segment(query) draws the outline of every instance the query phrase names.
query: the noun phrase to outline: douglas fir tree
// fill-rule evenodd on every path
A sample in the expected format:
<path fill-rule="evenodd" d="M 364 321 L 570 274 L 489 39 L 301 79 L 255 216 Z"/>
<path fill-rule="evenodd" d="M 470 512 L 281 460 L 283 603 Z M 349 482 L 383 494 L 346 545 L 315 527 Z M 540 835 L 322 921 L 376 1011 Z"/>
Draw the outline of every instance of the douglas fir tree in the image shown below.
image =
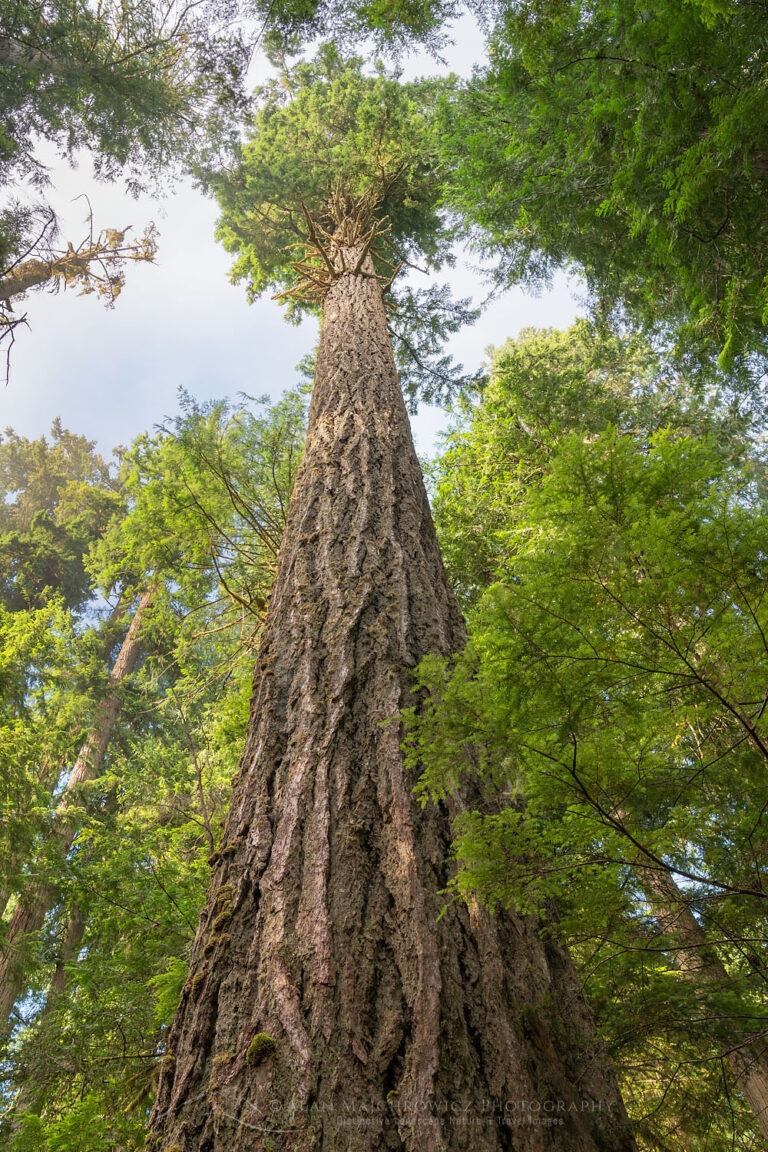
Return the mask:
<path fill-rule="evenodd" d="M 371 76 L 326 49 L 317 63 L 296 69 L 286 89 L 267 89 L 237 171 L 221 183 L 222 235 L 252 293 L 279 286 L 294 306 L 322 304 L 322 327 L 305 453 L 295 485 L 256 667 L 249 734 L 208 896 L 192 951 L 190 972 L 171 1028 L 153 1117 L 150 1147 L 170 1152 L 229 1152 L 275 1148 L 342 1152 L 531 1149 L 630 1150 L 633 1142 L 615 1081 L 599 1047 L 568 956 L 536 919 L 509 912 L 492 916 L 477 903 L 446 903 L 452 814 L 460 804 L 419 807 L 400 747 L 399 709 L 410 702 L 411 671 L 426 653 L 452 654 L 464 644 L 463 621 L 445 576 L 391 350 L 384 296 L 398 263 L 417 255 L 435 268 L 446 257 L 448 237 L 436 208 L 438 187 L 420 105 L 431 89 Z"/>

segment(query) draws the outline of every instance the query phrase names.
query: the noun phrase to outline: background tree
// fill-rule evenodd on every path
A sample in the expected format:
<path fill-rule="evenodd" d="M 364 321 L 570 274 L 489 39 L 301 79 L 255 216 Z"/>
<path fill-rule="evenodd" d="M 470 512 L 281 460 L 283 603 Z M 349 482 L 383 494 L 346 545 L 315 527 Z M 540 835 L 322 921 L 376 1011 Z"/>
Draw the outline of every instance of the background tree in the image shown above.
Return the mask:
<path fill-rule="evenodd" d="M 512 578 L 517 512 L 546 475 L 562 440 L 577 431 L 586 437 L 599 434 L 609 425 L 639 440 L 667 426 L 692 435 L 714 435 L 723 448 L 737 457 L 760 436 L 762 416 L 754 402 L 733 388 L 732 377 L 717 371 L 687 373 L 669 362 L 664 353 L 645 340 L 580 321 L 566 331 L 531 329 L 491 351 L 491 381 L 483 390 L 480 404 L 468 396 L 457 410 L 455 427 L 429 471 L 436 521 L 447 569 L 463 607 L 469 610 L 492 582 L 502 576 Z"/>
<path fill-rule="evenodd" d="M 145 1111 L 158 1072 L 158 1045 L 187 969 L 186 950 L 210 871 L 207 860 L 220 826 L 247 719 L 253 645 L 272 575 L 274 552 L 301 449 L 305 404 L 301 393 L 288 395 L 269 410 L 186 403 L 180 416 L 162 435 L 141 438 L 122 458 L 120 480 L 130 511 L 117 514 L 89 561 L 91 576 L 104 588 L 127 586 L 149 566 L 161 582 L 142 630 L 145 656 L 121 691 L 121 709 L 100 775 L 80 791 L 70 818 L 77 823 L 77 837 L 64 858 L 53 841 L 37 846 L 22 875 L 47 880 L 54 895 L 49 916 L 25 950 L 25 995 L 17 1007 L 17 1026 L 3 1060 L 4 1140 L 17 1148 L 62 1149 L 75 1139 L 90 1151 L 118 1140 L 125 1148 L 142 1148 Z M 93 684 L 80 693 L 81 709 L 94 709 Z M 57 801 L 49 792 L 38 801 L 46 814 Z"/>
<path fill-rule="evenodd" d="M 584 275 L 596 308 L 625 310 L 632 319 L 675 335 L 681 350 L 720 354 L 730 362 L 740 355 L 765 354 L 768 253 L 763 206 L 768 190 L 768 141 L 763 110 L 768 47 L 768 18 L 761 4 L 692 2 L 681 6 L 661 0 L 638 6 L 631 0 L 522 2 L 506 6 L 491 38 L 490 65 L 465 85 L 456 85 L 441 124 L 440 139 L 452 171 L 451 203 L 467 213 L 477 245 L 495 262 L 497 282 L 540 284 L 564 264 Z"/>
<path fill-rule="evenodd" d="M 20 870 L 38 834 L 61 763 L 71 754 L 73 735 L 80 723 L 83 699 L 74 686 L 83 689 L 78 673 L 88 656 L 69 613 L 54 601 L 39 609 L 11 612 L 0 606 L 0 704 L 2 708 L 0 726 L 0 908 L 5 909 L 19 882 Z"/>
<path fill-rule="evenodd" d="M 79 615 L 86 609 L 91 593 L 90 577 L 86 569 L 89 550 L 104 535 L 113 516 L 120 511 L 124 497 L 111 464 L 95 451 L 95 443 L 64 429 L 59 419 L 53 422 L 49 441 L 45 436 L 31 442 L 8 429 L 0 439 L 0 553 L 2 573 L 2 603 L 9 609 L 38 608 L 56 599 Z"/>
<path fill-rule="evenodd" d="M 142 654 L 142 629 L 155 592 L 151 581 L 139 598 L 94 711 L 93 723 L 71 768 L 59 766 L 59 775 L 50 782 L 57 788 L 63 775 L 66 779 L 55 806 L 49 826 L 43 830 L 43 848 L 66 858 L 71 850 L 78 831 L 77 811 L 81 802 L 83 789 L 98 775 L 121 709 L 121 692 Z M 25 985 L 25 951 L 30 935 L 39 932 L 55 898 L 54 888 L 42 878 L 33 863 L 27 881 L 21 888 L 11 917 L 4 930 L 0 963 L 0 1032 L 10 1031 L 12 1010 Z M 109 626 L 121 621 L 126 613 L 126 597 L 122 596 L 110 617 Z"/>
<path fill-rule="evenodd" d="M 44 820 L 48 799 L 78 739 L 78 728 L 88 707 L 86 701 L 104 657 L 103 643 L 84 624 L 90 614 L 91 584 L 87 570 L 88 554 L 122 508 L 123 496 L 112 468 L 85 438 L 72 434 L 54 420 L 50 439 L 27 440 L 8 430 L 0 441 L 0 540 L 3 665 L 0 687 L 2 701 L 3 799 L 0 845 L 0 904 L 3 909 L 19 882 L 19 872 Z"/>
<path fill-rule="evenodd" d="M 435 470 L 437 522 L 468 602 L 474 604 L 468 649 L 453 669 L 437 659 L 423 666 L 419 682 L 431 690 L 429 709 L 412 730 L 414 760 L 427 765 L 423 785 L 439 796 L 466 775 L 494 782 L 497 811 L 466 816 L 458 843 L 460 891 L 478 891 L 493 903 L 539 908 L 554 900 L 595 1008 L 619 1062 L 628 1100 L 646 1147 L 754 1145 L 753 1127 L 766 1128 L 765 876 L 762 870 L 765 772 L 762 729 L 764 470 L 754 423 L 723 394 L 704 403 L 642 343 L 601 339 L 584 324 L 567 333 L 528 333 L 499 350 L 483 404 L 452 437 Z"/>

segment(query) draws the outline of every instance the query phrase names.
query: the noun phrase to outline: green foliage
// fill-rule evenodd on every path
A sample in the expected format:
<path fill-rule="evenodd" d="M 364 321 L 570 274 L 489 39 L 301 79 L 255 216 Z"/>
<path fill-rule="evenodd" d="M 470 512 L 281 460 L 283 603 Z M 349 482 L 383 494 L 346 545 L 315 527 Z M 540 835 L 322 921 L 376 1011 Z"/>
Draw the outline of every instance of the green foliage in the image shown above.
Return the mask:
<path fill-rule="evenodd" d="M 226 106 L 237 105 L 239 78 L 247 61 L 242 46 L 226 24 L 231 11 L 214 2 L 189 11 L 179 4 L 137 0 L 127 6 L 109 2 L 94 7 L 80 0 L 47 0 L 43 5 L 22 1 L 4 5 L 0 52 L 0 90 L 2 94 L 3 127 L 0 139 L 0 185 L 31 176 L 39 185 L 46 182 L 45 170 L 34 152 L 37 139 L 52 141 L 64 156 L 84 147 L 92 154 L 98 176 L 109 179 L 129 174 L 135 182 L 149 176 L 164 177 L 180 159 L 187 164 L 204 141 L 204 131 Z"/>
<path fill-rule="evenodd" d="M 121 493 L 109 466 L 94 450 L 94 443 L 63 429 L 59 420 L 53 422 L 50 442 L 44 437 L 32 442 L 8 430 L 0 440 L 0 601 L 12 610 L 41 607 L 52 597 L 60 596 L 67 605 L 78 609 L 90 595 L 90 581 L 85 567 L 88 550 L 104 534 L 112 517 L 121 511 Z"/>
<path fill-rule="evenodd" d="M 95 451 L 92 443 L 63 429 L 55 420 L 50 440 L 29 441 L 8 430 L 0 440 L 0 665 L 0 765 L 3 783 L 0 801 L 0 904 L 3 908 L 16 887 L 27 854 L 49 819 L 50 798 L 65 765 L 73 761 L 82 738 L 78 734 L 94 713 L 93 686 L 102 674 L 105 636 L 82 625 L 90 612 L 91 584 L 87 571 L 88 553 L 123 509 L 123 499 L 110 467 Z"/>
<path fill-rule="evenodd" d="M 720 354 L 726 364 L 742 353 L 765 352 L 768 252 L 764 205 L 768 191 L 768 136 L 763 112 L 768 46 L 768 21 L 763 5 L 736 2 L 679 4 L 658 0 L 638 5 L 632 0 L 522 0 L 506 7 L 492 40 L 491 66 L 465 85 L 456 85 L 445 107 L 440 138 L 453 173 L 450 202 L 466 213 L 481 248 L 496 259 L 499 280 L 539 284 L 565 263 L 584 273 L 598 308 L 623 307 L 634 320 L 675 333 L 681 349 Z"/>
<path fill-rule="evenodd" d="M 74 734 L 89 704 L 83 697 L 82 667 L 87 658 L 87 648 L 72 626 L 70 616 L 56 600 L 39 609 L 13 613 L 0 606 L 0 903 L 4 906 L 17 881 L 19 868 L 47 817 L 51 791 L 57 782 L 61 765 L 67 762 L 78 739 Z"/>
<path fill-rule="evenodd" d="M 7 725 L 0 728 L 0 757 L 9 769 L 1 799 L 5 828 L 22 835 L 0 853 L 10 904 L 33 878 L 52 893 L 52 908 L 41 931 L 22 943 L 26 993 L 16 1008 L 18 1023 L 1 1063 L 5 1107 L 0 1138 L 16 1152 L 34 1145 L 47 1152 L 120 1147 L 127 1152 L 143 1147 L 143 1126 L 165 1050 L 167 1028 L 188 972 L 187 952 L 210 879 L 209 859 L 218 842 L 248 723 L 253 649 L 265 607 L 304 434 L 307 392 L 288 393 L 269 409 L 183 401 L 181 416 L 157 437 L 141 437 L 120 460 L 120 507 L 86 561 L 93 593 L 128 596 L 151 580 L 155 596 L 141 630 L 143 659 L 121 690 L 121 710 L 100 776 L 88 784 L 68 810 L 78 834 L 66 857 L 46 834 L 56 802 L 53 790 L 81 747 L 83 720 L 93 714 L 119 634 L 71 623 L 71 614 L 54 600 L 36 611 L 0 612 L 0 688 L 7 702 Z M 40 503 L 38 474 L 28 469 L 30 489 L 18 488 L 16 504 Z M 37 773 L 43 745 L 50 759 L 46 773 Z"/>
<path fill-rule="evenodd" d="M 407 284 L 398 287 L 389 297 L 389 328 L 400 383 L 411 411 L 417 410 L 419 400 L 428 403 L 448 403 L 461 397 L 475 395 L 484 378 L 483 372 L 465 373 L 444 350 L 446 337 L 477 320 L 481 310 L 473 307 L 470 298 L 453 300 L 448 284 L 417 290 Z"/>
<path fill-rule="evenodd" d="M 343 59 L 333 45 L 324 45 L 313 62 L 301 64 L 256 92 L 258 107 L 237 170 L 217 178 L 216 187 L 223 213 L 217 234 L 228 250 L 238 255 L 232 271 L 235 281 L 245 279 L 251 299 L 268 289 L 285 289 L 293 280 L 289 247 L 304 236 L 301 202 L 322 221 L 326 203 L 338 179 L 349 196 L 358 197 L 373 191 L 380 197 L 381 213 L 391 220 L 393 242 L 404 257 L 420 256 L 436 268 L 448 258 L 446 231 L 436 209 L 439 187 L 425 111 L 435 87 L 430 81 L 403 84 L 380 68 L 374 75 L 365 75 L 360 58 Z"/>
<path fill-rule="evenodd" d="M 307 398 L 305 389 L 290 392 L 260 415 L 246 401 L 235 407 L 223 402 L 200 405 L 181 394 L 182 414 L 157 436 L 141 435 L 123 458 L 121 477 L 129 502 L 129 512 L 95 548 L 90 571 L 105 590 L 115 583 L 135 584 L 149 571 L 165 581 L 167 595 L 186 614 L 191 637 L 199 631 L 194 618 L 198 611 L 231 627 L 252 628 L 262 617 L 304 440 Z M 263 408 L 266 398 L 255 403 Z"/>
<path fill-rule="evenodd" d="M 111 1152 L 116 1147 L 138 1147 L 141 1127 L 136 1121 L 119 1114 L 111 1117 L 105 1128 L 102 1100 L 96 1093 L 90 1093 L 82 1099 L 74 1102 L 70 1110 L 57 1119 L 43 1119 L 33 1114 L 28 1114 L 23 1118 L 21 1132 L 14 1137 L 14 1152 Z"/>
<path fill-rule="evenodd" d="M 170 1026 L 173 1015 L 178 1005 L 182 989 L 189 974 L 189 963 L 182 957 L 171 957 L 165 971 L 151 978 L 147 983 L 153 992 L 155 999 L 155 1021 L 160 1025 Z"/>
<path fill-rule="evenodd" d="M 610 423 L 623 435 L 643 437 L 668 424 L 691 435 L 714 434 L 722 445 L 739 444 L 757 418 L 720 374 L 688 375 L 672 368 L 648 342 L 607 332 L 582 321 L 567 331 L 527 330 L 492 352 L 491 376 L 479 407 L 465 401 L 454 432 L 447 438 L 443 452 L 429 469 L 428 478 L 433 491 L 433 508 L 444 558 L 452 583 L 465 607 L 470 607 L 480 593 L 505 569 L 505 556 L 514 555 L 524 529 L 517 521 L 517 510 L 527 499 L 530 486 L 540 482 L 562 440 L 578 428 L 582 435 L 597 435 Z"/>
<path fill-rule="evenodd" d="M 335 187 L 354 200 L 368 194 L 377 201 L 376 215 L 387 218 L 391 226 L 387 251 L 374 252 L 374 263 L 384 277 L 391 271 L 384 259 L 433 270 L 452 262 L 450 247 L 452 231 L 439 207 L 441 172 L 437 161 L 430 116 L 436 90 L 435 81 L 401 82 L 379 64 L 374 74 L 365 73 L 360 57 L 344 58 L 333 45 L 323 45 L 312 62 L 302 63 L 257 91 L 257 110 L 236 169 L 209 177 L 223 209 L 217 235 L 236 258 L 231 275 L 235 281 L 244 280 L 251 300 L 266 291 L 285 290 L 297 279 L 292 265 L 305 245 L 306 227 L 302 205 L 321 225 L 334 230 L 328 206 Z M 452 301 L 446 287 L 421 294 L 394 285 L 391 291 L 391 326 L 404 383 L 411 397 L 444 398 L 452 391 L 473 382 L 440 353 L 445 335 L 477 317 L 467 301 Z M 290 318 L 308 307 L 292 300 L 288 309 Z"/>
<path fill-rule="evenodd" d="M 538 911 L 553 901 L 626 1085 L 626 1097 L 650 1149 L 685 1139 L 687 1147 L 730 1148 L 734 1133 L 749 1148 L 750 1121 L 738 1099 L 715 1109 L 703 1101 L 722 1094 L 722 1054 L 761 1036 L 766 1025 L 765 796 L 768 744 L 763 713 L 768 536 L 762 458 L 737 412 L 693 399 L 643 345 L 593 344 L 583 324 L 568 333 L 529 333 L 498 351 L 484 403 L 453 436 L 436 468 L 437 520 L 472 612 L 469 646 L 452 662 L 431 658 L 420 669 L 419 684 L 430 691 L 425 713 L 409 720 L 409 758 L 425 770 L 420 787 L 435 798 L 464 781 L 489 792 L 488 805 L 468 812 L 457 826 L 458 892 Z M 693 988 L 674 964 L 677 942 L 661 930 L 646 890 L 649 875 L 673 877 L 706 931 L 729 978 Z"/>
<path fill-rule="evenodd" d="M 294 55 L 305 46 L 322 38 L 349 49 L 358 48 L 361 43 L 371 42 L 383 51 L 395 56 L 421 45 L 435 54 L 445 44 L 447 37 L 442 27 L 460 12 L 459 5 L 453 0 L 356 0 L 352 3 L 340 3 L 335 0 L 259 0 L 250 11 L 258 13 L 264 46 L 271 59 L 281 60 L 287 55 Z"/>
<path fill-rule="evenodd" d="M 49 141 L 67 159 L 79 149 L 88 150 L 100 179 L 126 178 L 130 190 L 165 181 L 178 168 L 197 171 L 213 153 L 227 153 L 238 134 L 238 118 L 246 106 L 241 85 L 255 44 L 261 41 L 276 58 L 324 34 L 354 44 L 371 35 L 392 51 L 412 44 L 414 40 L 435 48 L 441 43 L 440 24 L 454 13 L 454 4 L 412 0 L 383 4 L 370 0 L 342 7 L 331 0 L 260 0 L 248 4 L 210 0 L 190 6 L 173 0 L 133 0 L 127 5 L 110 0 L 95 7 L 84 0 L 47 0 L 41 4 L 17 0 L 4 4 L 0 34 L 0 186 L 17 187 L 29 180 L 40 189 L 48 185 L 48 171 L 35 150 L 39 140 Z M 44 204 L 32 209 L 23 197 L 11 196 L 0 211 L 0 275 L 17 258 L 37 253 L 40 225 L 52 219 Z"/>

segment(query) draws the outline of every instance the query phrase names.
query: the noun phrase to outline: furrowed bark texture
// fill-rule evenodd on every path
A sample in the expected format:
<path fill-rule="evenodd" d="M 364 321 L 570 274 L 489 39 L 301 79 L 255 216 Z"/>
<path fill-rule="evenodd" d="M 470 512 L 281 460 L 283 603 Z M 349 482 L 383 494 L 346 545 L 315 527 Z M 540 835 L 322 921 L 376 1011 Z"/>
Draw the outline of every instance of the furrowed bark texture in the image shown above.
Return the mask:
<path fill-rule="evenodd" d="M 699 987 L 713 984 L 727 989 L 729 982 L 728 973 L 716 953 L 711 947 L 704 930 L 690 909 L 690 903 L 685 894 L 670 876 L 654 870 L 638 870 L 640 884 L 661 930 L 676 946 L 675 960 L 681 973 Z M 756 1124 L 763 1136 L 768 1137 L 768 1051 L 764 1037 L 759 1037 L 753 1042 L 744 1043 L 726 1053 L 726 1059 L 737 1085 L 754 1116 Z"/>
<path fill-rule="evenodd" d="M 84 743 L 73 767 L 56 811 L 51 833 L 61 856 L 66 856 L 77 833 L 77 828 L 67 814 L 79 787 L 96 776 L 107 749 L 120 709 L 120 685 L 133 672 L 141 651 L 140 632 L 143 617 L 154 594 L 151 587 L 142 594 L 108 679 L 106 694 L 99 708 L 93 728 Z M 9 1030 L 11 1014 L 15 1003 L 24 990 L 24 946 L 30 935 L 39 931 L 52 904 L 53 892 L 48 883 L 32 883 L 21 893 L 2 940 L 0 952 L 0 1032 Z M 110 623 L 125 612 L 125 606 L 118 605 Z"/>
<path fill-rule="evenodd" d="M 375 1152 L 496 1152 L 501 1149 L 623 1152 L 634 1147 L 617 1088 L 600 1050 L 568 956 L 554 943 L 541 941 L 536 921 L 451 902 L 442 917 L 451 831 L 446 809 L 415 804 L 400 750 L 399 706 L 408 703 L 409 670 L 428 652 L 451 654 L 464 643 L 463 622 L 446 580 L 389 343 L 379 282 L 365 273 L 340 275 L 326 296 L 306 449 L 294 492 L 256 668 L 250 728 L 208 900 L 193 947 L 190 973 L 168 1039 L 149 1146 L 167 1152 Z"/>

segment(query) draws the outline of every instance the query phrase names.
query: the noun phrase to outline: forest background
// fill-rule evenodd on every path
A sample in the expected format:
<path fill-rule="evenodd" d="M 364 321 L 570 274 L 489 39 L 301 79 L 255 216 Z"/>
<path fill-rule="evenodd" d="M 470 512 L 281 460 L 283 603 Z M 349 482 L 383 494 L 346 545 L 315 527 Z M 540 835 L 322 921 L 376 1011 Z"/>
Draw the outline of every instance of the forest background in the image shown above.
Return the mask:
<path fill-rule="evenodd" d="M 17 379 L 25 384 L 2 397 L 1 420 L 28 437 L 47 433 L 50 413 L 66 415 L 67 421 L 107 452 L 176 411 L 176 393 L 180 386 L 200 400 L 225 398 L 241 391 L 276 396 L 293 384 L 296 363 L 313 349 L 317 335 L 316 321 L 307 320 L 287 340 L 279 305 L 264 297 L 249 305 L 241 290 L 229 282 L 230 260 L 214 237 L 218 206 L 187 178 L 170 184 L 161 196 L 126 197 L 124 186 L 95 182 L 87 155 L 81 155 L 76 170 L 51 149 L 45 157 L 53 173 L 53 199 L 64 236 L 79 240 L 87 230 L 88 204 L 77 197 L 88 194 L 97 227 L 132 224 L 139 231 L 151 220 L 157 224 L 160 243 L 154 267 L 137 265 L 117 309 L 106 310 L 99 300 L 39 294 L 24 303 L 38 339 L 19 340 L 15 353 Z M 526 326 L 566 326 L 576 315 L 579 306 L 562 275 L 550 289 L 534 294 L 514 287 L 499 301 L 488 301 L 477 321 L 452 336 L 448 347 L 458 362 L 480 365 L 488 346 Z M 425 74 L 468 74 L 484 54 L 484 37 L 472 14 L 466 13 L 450 24 L 449 39 L 437 60 L 418 46 L 402 54 L 403 78 Z M 480 256 L 465 251 L 449 274 L 455 295 L 486 299 L 489 287 L 478 270 Z M 430 452 L 447 419 L 446 410 L 423 404 L 412 418 L 418 451 Z M 248 74 L 249 85 L 261 82 L 273 70 L 263 51 L 257 51 Z M 102 381 L 109 372 L 111 401 L 105 405 Z M 190 281 L 200 281 L 201 291 L 189 293 Z M 138 328 L 144 335 L 139 346 L 132 336 Z"/>
<path fill-rule="evenodd" d="M 615 1065 L 643 1148 L 762 1148 L 768 1083 L 765 1031 L 765 694 L 764 334 L 768 285 L 764 256 L 766 14 L 760 5 L 690 3 L 672 18 L 665 4 L 581 6 L 541 3 L 496 10 L 490 68 L 431 105 L 446 211 L 494 274 L 497 289 L 540 286 L 566 266 L 582 275 L 590 317 L 563 331 L 513 333 L 509 297 L 482 314 L 483 340 L 498 346 L 484 377 L 449 390 L 455 425 L 427 469 L 446 566 L 470 622 L 470 647 L 454 666 L 431 660 L 419 673 L 434 706 L 408 729 L 409 749 L 426 768 L 423 796 L 440 796 L 467 773 L 492 782 L 497 809 L 468 818 L 459 830 L 457 900 L 470 891 L 535 910 L 554 903 Z M 187 972 L 185 952 L 203 896 L 246 726 L 250 669 L 304 435 L 306 368 L 282 399 L 206 403 L 205 390 L 110 461 L 73 427 L 28 440 L 7 432 L 0 446 L 2 589 L 4 1003 L 7 1009 L 4 1137 L 15 1150 L 141 1148 L 167 1027 Z M 97 347 L 98 372 L 77 361 L 102 405 L 121 387 L 119 347 Z M 18 332 L 4 402 L 24 387 L 24 348 L 49 337 L 46 310 Z M 409 40 L 395 18 L 356 13 L 373 38 Z M 413 38 L 431 41 L 447 13 L 423 9 Z M 236 389 L 261 394 L 274 386 L 235 366 Z M 77 317 L 77 281 L 49 306 Z M 82 753 L 110 716 L 108 740 L 98 758 Z M 156 269 L 135 264 L 114 315 L 127 303 L 134 276 L 150 279 Z M 196 328 L 232 333 L 207 310 Z M 292 331 L 276 334 L 297 361 Z M 208 299 L 210 271 L 192 279 Z M 465 367 L 482 366 L 470 344 Z M 548 330 L 558 323 L 541 297 Z"/>

